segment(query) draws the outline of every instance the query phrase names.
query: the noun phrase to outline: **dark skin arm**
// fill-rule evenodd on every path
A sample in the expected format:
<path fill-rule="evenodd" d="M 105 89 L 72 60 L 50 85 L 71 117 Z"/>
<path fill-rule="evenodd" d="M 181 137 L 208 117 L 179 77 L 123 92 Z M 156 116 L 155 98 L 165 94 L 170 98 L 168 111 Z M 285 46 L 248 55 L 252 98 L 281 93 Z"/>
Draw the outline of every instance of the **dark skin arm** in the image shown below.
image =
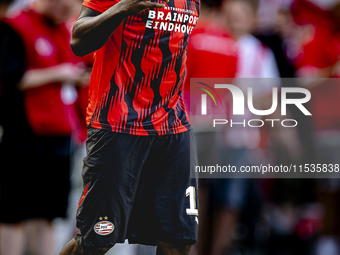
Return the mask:
<path fill-rule="evenodd" d="M 122 0 L 103 13 L 98 12 L 89 8 L 82 6 L 80 15 L 73 28 L 72 34 L 71 45 L 73 52 L 78 56 L 83 56 L 99 49 L 105 44 L 112 34 L 128 16 L 137 14 L 149 8 L 163 8 L 164 4 L 157 3 L 146 0 Z M 165 0 L 163 1 L 167 2 L 170 0 Z"/>

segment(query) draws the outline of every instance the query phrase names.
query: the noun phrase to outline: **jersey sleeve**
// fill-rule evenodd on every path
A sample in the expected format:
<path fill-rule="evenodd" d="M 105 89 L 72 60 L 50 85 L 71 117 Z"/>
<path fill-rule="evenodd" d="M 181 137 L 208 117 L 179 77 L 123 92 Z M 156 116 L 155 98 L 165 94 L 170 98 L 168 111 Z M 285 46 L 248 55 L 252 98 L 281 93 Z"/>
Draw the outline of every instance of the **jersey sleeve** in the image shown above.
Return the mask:
<path fill-rule="evenodd" d="M 84 6 L 94 10 L 102 13 L 104 12 L 118 2 L 120 1 L 118 0 L 84 0 L 82 4 Z"/>

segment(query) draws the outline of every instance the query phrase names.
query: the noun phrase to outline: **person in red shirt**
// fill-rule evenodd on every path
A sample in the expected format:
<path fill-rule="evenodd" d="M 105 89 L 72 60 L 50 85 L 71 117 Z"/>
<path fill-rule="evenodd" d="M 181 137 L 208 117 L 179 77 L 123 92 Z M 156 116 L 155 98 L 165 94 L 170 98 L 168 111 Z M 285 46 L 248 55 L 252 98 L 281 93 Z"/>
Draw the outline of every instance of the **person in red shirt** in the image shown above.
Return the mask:
<path fill-rule="evenodd" d="M 339 77 L 338 64 L 340 53 L 340 47 L 339 40 L 335 28 L 335 20 L 331 10 L 326 10 L 322 9 L 312 2 L 304 0 L 299 0 L 294 2 L 291 9 L 294 20 L 299 28 L 304 32 L 299 42 L 300 47 L 297 55 L 294 60 L 297 76 L 300 78 L 335 78 Z M 340 128 L 340 114 L 337 106 L 340 93 L 340 88 L 336 82 L 324 82 L 312 84 L 307 86 L 313 97 L 309 105 L 312 116 L 313 128 L 318 132 L 339 132 Z"/>
<path fill-rule="evenodd" d="M 23 221 L 37 229 L 38 236 L 30 234 L 30 239 L 34 236 L 37 243 L 32 246 L 36 248 L 32 253 L 45 255 L 53 253 L 53 233 L 52 220 L 57 217 L 66 217 L 69 188 L 70 161 L 72 155 L 71 142 L 77 121 L 73 103 L 76 98 L 75 83 L 83 83 L 84 69 L 78 66 L 69 44 L 70 34 L 62 23 L 70 16 L 69 0 L 39 0 L 31 7 L 11 15 L 4 20 L 3 26 L 5 27 L 1 42 L 1 68 L 0 72 L 1 84 L 1 125 L 4 130 L 3 141 L 1 145 L 1 163 L 5 170 L 1 172 L 0 184 L 1 188 L 0 211 L 0 220 L 6 228 L 0 245 L 2 249 L 9 250 L 15 249 L 19 255 L 22 251 Z M 6 238 L 10 238 L 11 231 L 16 229 L 18 243 L 6 242 Z"/>
<path fill-rule="evenodd" d="M 188 46 L 187 73 L 184 89 L 184 100 L 187 108 L 190 109 L 190 102 L 189 98 L 190 94 L 190 78 L 234 78 L 236 73 L 237 61 L 237 48 L 235 39 L 227 29 L 224 20 L 225 18 L 222 11 L 218 10 L 220 6 L 219 1 L 205 1 L 202 5 L 202 11 L 199 22 L 192 34 Z"/>
<path fill-rule="evenodd" d="M 339 69 L 340 45 L 336 26 L 337 22 L 331 9 L 322 8 L 315 2 L 304 0 L 296 0 L 291 9 L 294 20 L 299 28 L 304 32 L 301 38 L 299 53 L 294 60 L 298 78 L 320 78 L 313 82 L 302 84 L 311 92 L 312 98 L 309 104 L 309 109 L 312 114 L 311 119 L 316 155 L 315 159 L 309 159 L 309 161 L 321 164 L 339 164 L 340 136 L 340 122 L 339 99 L 340 94 L 339 77 L 340 76 Z M 337 217 L 339 210 L 335 205 L 339 202 L 339 185 L 332 186 L 334 179 L 324 179 L 316 180 L 318 189 L 315 192 L 316 201 L 322 204 L 327 214 L 327 220 L 323 226 L 322 233 L 328 236 L 335 235 L 339 236 Z M 320 198 L 318 194 L 324 194 Z M 332 196 L 331 200 L 327 199 Z"/>
<path fill-rule="evenodd" d="M 238 56 L 237 58 L 238 48 L 234 38 L 226 27 L 225 17 L 225 13 L 223 8 L 224 0 L 202 0 L 200 18 L 199 22 L 192 34 L 188 46 L 187 75 L 185 85 L 185 103 L 188 108 L 191 103 L 190 112 L 191 116 L 197 114 L 193 108 L 200 109 L 201 99 L 201 92 L 196 95 L 195 90 L 190 91 L 190 79 L 191 78 L 221 78 L 232 81 L 236 74 L 237 70 Z M 230 244 L 232 239 L 232 235 L 236 221 L 236 210 L 230 206 L 230 200 L 226 198 L 231 185 L 232 180 L 228 179 L 201 179 L 199 181 L 199 187 L 200 221 L 197 242 L 193 249 L 195 254 L 223 254 Z M 197 141 L 198 155 L 200 165 L 210 165 L 209 161 L 216 162 L 222 147 L 220 143 L 225 134 L 210 130 L 212 128 L 206 123 L 197 123 L 195 128 Z M 223 98 L 227 114 L 230 107 L 227 98 Z M 231 157 L 223 154 L 222 158 Z M 194 82 L 191 86 L 198 86 Z"/>
<path fill-rule="evenodd" d="M 124 243 L 126 238 L 132 243 L 151 245 L 157 245 L 157 254 L 188 254 L 191 246 L 195 242 L 198 222 L 197 193 L 197 178 L 190 178 L 190 174 L 197 162 L 195 143 L 188 116 L 183 101 L 182 89 L 185 76 L 185 67 L 189 37 L 197 23 L 199 11 L 199 0 L 146 1 L 136 0 L 85 0 L 78 20 L 74 25 L 71 45 L 75 55 L 82 56 L 95 51 L 95 59 L 89 89 L 89 102 L 87 110 L 88 139 L 86 143 L 87 155 L 84 160 L 83 175 L 83 194 L 78 204 L 77 219 L 78 234 L 64 248 L 60 254 L 103 254 L 117 243 Z"/>

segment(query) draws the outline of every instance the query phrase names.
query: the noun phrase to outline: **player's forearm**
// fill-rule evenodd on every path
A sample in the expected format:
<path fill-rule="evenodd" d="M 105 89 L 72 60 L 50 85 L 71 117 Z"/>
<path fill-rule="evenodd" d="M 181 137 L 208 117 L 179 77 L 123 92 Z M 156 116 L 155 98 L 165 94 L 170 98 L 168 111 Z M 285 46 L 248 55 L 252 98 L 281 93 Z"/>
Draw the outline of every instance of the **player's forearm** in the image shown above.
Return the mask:
<path fill-rule="evenodd" d="M 105 44 L 112 34 L 118 27 L 128 15 L 124 9 L 124 6 L 119 2 L 103 13 L 97 16 L 89 17 L 83 17 L 77 20 L 73 28 L 71 44 L 72 49 L 74 53 L 78 56 L 83 56 L 99 49 Z"/>

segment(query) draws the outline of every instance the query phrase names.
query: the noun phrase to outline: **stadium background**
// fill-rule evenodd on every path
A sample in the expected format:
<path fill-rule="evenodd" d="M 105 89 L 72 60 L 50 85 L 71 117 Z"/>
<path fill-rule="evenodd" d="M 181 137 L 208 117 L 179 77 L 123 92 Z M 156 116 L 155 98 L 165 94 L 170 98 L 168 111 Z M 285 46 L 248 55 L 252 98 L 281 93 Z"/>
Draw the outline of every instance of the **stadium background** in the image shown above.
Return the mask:
<path fill-rule="evenodd" d="M 229 182 L 205 182 L 199 183 L 204 191 L 201 206 L 204 210 L 204 230 L 200 232 L 199 243 L 192 250 L 191 254 L 232 254 L 259 254 L 299 254 L 332 255 L 340 254 L 339 238 L 340 234 L 340 222 L 338 218 L 340 214 L 340 179 L 260 179 L 256 180 Z M 340 2 L 333 0 L 262 0 L 254 5 L 242 2 L 232 6 L 225 0 L 223 6 L 218 6 L 221 17 L 225 17 L 225 26 L 239 22 L 252 22 L 252 26 L 241 34 L 237 26 L 230 28 L 228 43 L 239 48 L 230 50 L 224 63 L 215 62 L 217 65 L 235 69 L 233 76 L 245 78 L 315 77 L 319 78 L 340 77 Z M 340 87 L 320 84 L 310 89 L 315 97 L 308 107 L 314 116 L 306 119 L 292 108 L 290 114 L 302 124 L 296 129 L 270 131 L 266 130 L 248 131 L 244 134 L 226 134 L 226 143 L 224 149 L 226 163 L 231 162 L 237 158 L 241 161 L 254 162 L 265 160 L 274 164 L 331 163 L 339 163 L 340 141 L 340 114 L 339 105 Z M 58 254 L 65 243 L 76 233 L 75 222 L 75 213 L 81 192 L 81 177 L 82 159 L 85 154 L 83 143 L 84 134 L 78 134 L 78 143 L 73 159 L 71 178 L 72 187 L 69 196 L 68 218 L 53 219 L 53 233 L 52 254 Z M 22 254 L 34 254 L 34 243 L 43 241 L 39 236 L 39 227 L 35 221 L 28 220 L 23 223 L 26 232 Z M 108 254 L 144 255 L 155 254 L 155 247 L 123 244 L 115 246 Z M 8 12 L 13 13 L 33 3 L 35 0 L 16 0 Z M 189 52 L 188 61 L 188 71 L 198 68 L 199 62 L 190 60 L 195 54 Z M 71 0 L 75 2 L 74 16 L 68 23 L 70 30 L 82 2 Z M 256 97 L 260 101 L 267 97 L 268 90 L 264 89 Z M 7 242 L 7 231 L 1 231 L 0 242 Z M 214 1 L 206 1 L 206 7 L 214 8 Z M 250 72 L 254 66 L 260 66 L 262 70 Z M 191 44 L 191 50 L 196 54 L 200 51 Z M 257 12 L 257 16 L 251 17 L 252 8 Z M 216 200 L 216 194 L 225 194 Z M 245 32 L 255 35 L 245 37 Z M 0 229 L 4 228 L 4 223 L 0 223 Z M 0 255 L 11 255 L 11 253 L 0 253 Z M 243 140 L 239 137 L 248 137 Z"/>

